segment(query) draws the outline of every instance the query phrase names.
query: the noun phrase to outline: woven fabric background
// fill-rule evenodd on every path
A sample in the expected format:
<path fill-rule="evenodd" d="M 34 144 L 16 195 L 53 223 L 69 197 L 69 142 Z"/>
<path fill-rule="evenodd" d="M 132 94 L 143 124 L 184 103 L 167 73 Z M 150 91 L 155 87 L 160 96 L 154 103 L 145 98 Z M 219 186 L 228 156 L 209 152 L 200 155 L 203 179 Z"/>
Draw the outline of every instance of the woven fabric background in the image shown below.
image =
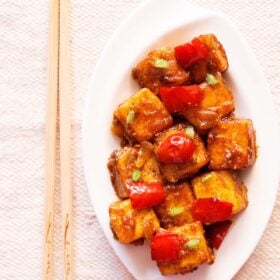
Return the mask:
<path fill-rule="evenodd" d="M 42 245 L 44 198 L 44 144 L 47 65 L 48 0 L 0 0 L 0 152 L 0 280 L 35 280 L 42 278 Z M 121 21 L 140 4 L 141 0 L 71 0 L 73 75 L 73 174 L 74 196 L 75 279 L 84 280 L 106 280 L 117 279 L 124 280 L 133 279 L 117 258 L 107 242 L 97 221 L 89 199 L 82 168 L 81 149 L 81 129 L 84 101 L 90 77 L 100 54 L 107 41 Z M 279 83 L 280 71 L 280 34 L 279 30 L 280 14 L 280 0 L 192 0 L 196 4 L 225 12 L 238 26 L 254 51 L 270 84 L 278 114 L 280 116 L 280 87 Z M 272 217 L 264 234 L 253 254 L 234 279 L 257 280 L 268 279 L 273 280 L 280 279 L 280 223 L 278 219 L 280 215 L 280 196 L 278 196 Z M 59 203 L 60 197 L 57 189 L 56 200 L 56 208 L 55 279 L 62 279 L 62 274 L 59 217 L 60 212 Z"/>

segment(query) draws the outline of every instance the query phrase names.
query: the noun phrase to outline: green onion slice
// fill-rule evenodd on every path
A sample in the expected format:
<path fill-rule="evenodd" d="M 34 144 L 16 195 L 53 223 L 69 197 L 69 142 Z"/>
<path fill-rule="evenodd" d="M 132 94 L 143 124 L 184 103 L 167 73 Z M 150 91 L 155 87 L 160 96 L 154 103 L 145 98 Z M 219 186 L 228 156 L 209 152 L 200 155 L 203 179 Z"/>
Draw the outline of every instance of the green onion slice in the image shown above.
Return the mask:
<path fill-rule="evenodd" d="M 214 85 L 218 83 L 219 82 L 215 76 L 209 73 L 207 73 L 206 78 L 207 83 L 210 85 Z"/>
<path fill-rule="evenodd" d="M 189 137 L 193 139 L 195 134 L 194 128 L 192 126 L 188 126 L 185 130 L 185 134 Z"/>
<path fill-rule="evenodd" d="M 174 217 L 178 215 L 179 215 L 184 212 L 184 207 L 174 207 L 170 208 L 168 212 L 169 214 L 169 216 Z"/>
<path fill-rule="evenodd" d="M 129 124 L 133 122 L 135 118 L 135 111 L 132 109 L 130 109 L 127 115 L 126 119 L 126 123 Z"/>
<path fill-rule="evenodd" d="M 139 170 L 135 170 L 134 172 L 133 170 L 132 176 L 133 177 L 131 177 L 134 182 L 135 182 L 139 181 L 142 175 L 141 171 Z"/>
<path fill-rule="evenodd" d="M 196 238 L 198 239 L 193 239 L 189 241 L 184 244 L 185 247 L 191 250 L 199 248 L 200 244 L 200 239 Z"/>
<path fill-rule="evenodd" d="M 157 68 L 168 68 L 169 65 L 167 60 L 163 59 L 158 59 L 154 62 L 154 66 Z"/>

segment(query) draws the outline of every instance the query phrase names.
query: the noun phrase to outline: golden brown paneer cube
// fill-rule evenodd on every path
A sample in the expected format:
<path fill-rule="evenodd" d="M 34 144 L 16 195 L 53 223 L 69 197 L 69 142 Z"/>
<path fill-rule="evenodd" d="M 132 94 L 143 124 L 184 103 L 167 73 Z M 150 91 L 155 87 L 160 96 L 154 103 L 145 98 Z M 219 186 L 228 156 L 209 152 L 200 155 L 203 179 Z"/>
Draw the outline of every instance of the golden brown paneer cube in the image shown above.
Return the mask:
<path fill-rule="evenodd" d="M 140 144 L 133 147 L 127 146 L 118 150 L 114 151 L 111 156 L 108 163 L 108 168 L 110 172 L 112 184 L 113 184 L 116 194 L 121 198 L 128 198 L 127 183 L 132 181 L 133 175 L 137 171 L 138 180 L 146 182 L 162 182 L 159 167 L 154 152 L 154 148 L 152 144 L 148 142 L 144 142 Z"/>
<path fill-rule="evenodd" d="M 171 126 L 173 121 L 172 122 L 172 118 L 158 97 L 152 93 L 149 89 L 145 88 L 140 90 L 126 101 L 119 105 L 114 114 L 114 117 L 117 118 L 122 125 L 124 129 L 124 133 L 127 138 L 132 142 L 140 142 L 145 141 L 150 139 L 157 133 Z"/>
<path fill-rule="evenodd" d="M 174 48 L 162 48 L 157 50 L 151 51 L 146 58 L 142 61 L 133 69 L 132 74 L 134 79 L 138 81 L 140 87 L 144 87 L 148 88 L 152 91 L 157 94 L 160 86 L 178 86 L 183 84 L 189 81 L 189 72 L 187 72 L 177 64 L 174 54 Z"/>
<path fill-rule="evenodd" d="M 256 157 L 256 153 L 255 132 L 252 121 L 248 119 L 234 118 L 227 118 L 219 121 L 211 130 L 208 136 L 208 150 L 210 159 L 209 168 L 214 170 L 233 169 L 239 169 L 244 168 L 250 166 L 255 163 Z"/>
<path fill-rule="evenodd" d="M 222 117 L 226 116 L 234 110 L 234 102 L 232 94 L 230 90 L 226 86 L 221 74 L 217 72 L 215 76 L 217 83 L 213 85 L 209 85 L 206 81 L 199 85 L 202 90 L 203 94 L 203 98 L 199 106 L 191 108 L 186 109 L 182 114 L 188 121 L 191 124 L 201 133 L 205 133 L 219 121 Z"/>
<path fill-rule="evenodd" d="M 193 140 L 195 145 L 195 149 L 191 157 L 187 162 L 183 163 L 169 163 L 159 162 L 161 173 L 164 179 L 169 182 L 174 183 L 182 179 L 187 178 L 192 176 L 196 173 L 204 166 L 208 163 L 208 155 L 203 142 L 196 131 L 193 136 Z M 156 154 L 161 145 L 170 135 L 178 133 L 185 133 L 187 127 L 191 127 L 183 124 L 179 124 L 172 127 L 156 135 L 155 142 L 155 152 Z"/>
<path fill-rule="evenodd" d="M 212 171 L 203 174 L 195 178 L 191 182 L 196 199 L 203 198 L 216 198 L 220 200 L 228 202 L 233 204 L 233 214 L 235 214 L 246 208 L 248 204 L 247 193 L 247 189 L 239 177 L 235 173 L 228 171 Z"/>
<path fill-rule="evenodd" d="M 150 240 L 154 232 L 160 229 L 159 221 L 155 214 L 153 209 L 133 209 L 131 203 L 130 199 L 125 200 L 117 201 L 111 204 L 109 208 L 110 222 L 111 227 L 116 237 L 120 243 L 130 243 L 139 239 L 144 238 Z"/>
<path fill-rule="evenodd" d="M 226 53 L 222 45 L 214 34 L 204 34 L 206 35 L 201 35 L 198 37 L 205 45 L 208 48 L 209 52 L 208 66 L 214 71 L 225 72 L 228 68 L 228 62 L 227 58 Z"/>
<path fill-rule="evenodd" d="M 157 263 L 160 270 L 163 275 L 178 274 L 178 273 L 182 274 L 193 271 L 200 265 L 205 263 L 208 264 L 212 264 L 215 259 L 214 255 L 205 238 L 203 226 L 200 222 L 193 222 L 195 223 L 186 224 L 182 226 L 169 228 L 167 231 L 177 234 L 184 240 L 189 241 L 194 240 L 198 240 L 198 244 L 197 248 L 189 249 L 182 250 L 181 255 L 179 261 L 173 263 L 159 262 Z"/>
<path fill-rule="evenodd" d="M 161 225 L 163 228 L 167 228 L 177 226 L 181 226 L 187 223 L 193 223 L 192 211 L 191 211 L 193 200 L 194 202 L 194 196 L 189 183 L 185 182 L 183 183 L 179 183 L 175 185 L 166 185 L 165 190 L 166 195 L 165 202 L 160 205 L 155 207 L 155 211 L 160 220 Z"/>

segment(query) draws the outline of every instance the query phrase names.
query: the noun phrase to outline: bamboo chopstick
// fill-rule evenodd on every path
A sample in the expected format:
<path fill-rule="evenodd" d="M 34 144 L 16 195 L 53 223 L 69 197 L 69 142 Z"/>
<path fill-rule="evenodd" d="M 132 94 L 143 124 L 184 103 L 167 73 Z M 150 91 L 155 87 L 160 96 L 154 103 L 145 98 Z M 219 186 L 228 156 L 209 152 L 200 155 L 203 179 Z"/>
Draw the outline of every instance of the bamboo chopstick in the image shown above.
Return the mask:
<path fill-rule="evenodd" d="M 48 280 L 53 279 L 53 246 L 54 224 L 54 198 L 55 182 L 56 160 L 56 140 L 58 100 L 59 95 L 60 117 L 60 166 L 61 174 L 60 178 L 61 192 L 63 243 L 63 247 L 64 279 L 73 280 L 73 251 L 72 228 L 72 195 L 71 172 L 71 75 L 70 71 L 71 61 L 70 57 L 69 6 L 68 0 L 50 0 L 49 33 L 48 86 L 47 109 L 46 142 L 46 185 L 45 208 L 44 248 L 44 279 Z"/>
<path fill-rule="evenodd" d="M 73 279 L 73 249 L 72 226 L 72 195 L 71 172 L 71 70 L 70 47 L 70 35 L 69 4 L 68 0 L 60 0 L 60 27 L 59 70 L 59 92 L 60 114 L 60 150 L 61 178 L 60 182 L 61 184 L 61 193 L 62 219 L 63 241 L 64 274 L 64 279 L 71 280 Z"/>
<path fill-rule="evenodd" d="M 46 139 L 45 156 L 46 160 L 45 169 L 45 180 L 46 184 L 45 197 L 45 209 L 44 242 L 44 252 L 43 275 L 44 280 L 51 280 L 53 276 L 53 245 L 54 223 L 54 199 L 55 181 L 56 159 L 56 148 L 57 110 L 58 88 L 58 74 L 59 52 L 59 0 L 50 0 L 49 20 L 48 57 L 48 89 L 47 100 L 46 123 Z"/>

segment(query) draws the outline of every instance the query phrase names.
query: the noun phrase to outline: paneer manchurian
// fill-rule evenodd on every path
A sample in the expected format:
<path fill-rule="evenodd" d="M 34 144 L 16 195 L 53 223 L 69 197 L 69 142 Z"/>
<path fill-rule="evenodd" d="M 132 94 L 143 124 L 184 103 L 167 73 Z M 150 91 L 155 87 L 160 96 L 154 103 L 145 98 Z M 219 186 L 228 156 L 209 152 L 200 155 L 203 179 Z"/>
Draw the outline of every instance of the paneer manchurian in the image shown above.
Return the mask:
<path fill-rule="evenodd" d="M 191 272 L 201 264 L 211 264 L 215 261 L 214 250 L 219 248 L 231 224 L 230 218 L 246 208 L 248 204 L 246 187 L 236 172 L 253 165 L 256 160 L 255 132 L 252 121 L 235 116 L 233 112 L 235 108 L 233 94 L 226 84 L 222 74 L 228 69 L 228 60 L 223 46 L 213 34 L 199 35 L 191 41 L 173 48 L 169 47 L 151 51 L 132 71 L 132 76 L 138 83 L 141 89 L 117 107 L 114 113 L 112 131 L 116 135 L 121 138 L 122 147 L 112 153 L 108 165 L 112 183 L 119 200 L 110 205 L 109 210 L 111 227 L 115 237 L 120 243 L 133 244 L 146 240 L 150 246 L 152 260 L 156 261 L 162 275 Z"/>

